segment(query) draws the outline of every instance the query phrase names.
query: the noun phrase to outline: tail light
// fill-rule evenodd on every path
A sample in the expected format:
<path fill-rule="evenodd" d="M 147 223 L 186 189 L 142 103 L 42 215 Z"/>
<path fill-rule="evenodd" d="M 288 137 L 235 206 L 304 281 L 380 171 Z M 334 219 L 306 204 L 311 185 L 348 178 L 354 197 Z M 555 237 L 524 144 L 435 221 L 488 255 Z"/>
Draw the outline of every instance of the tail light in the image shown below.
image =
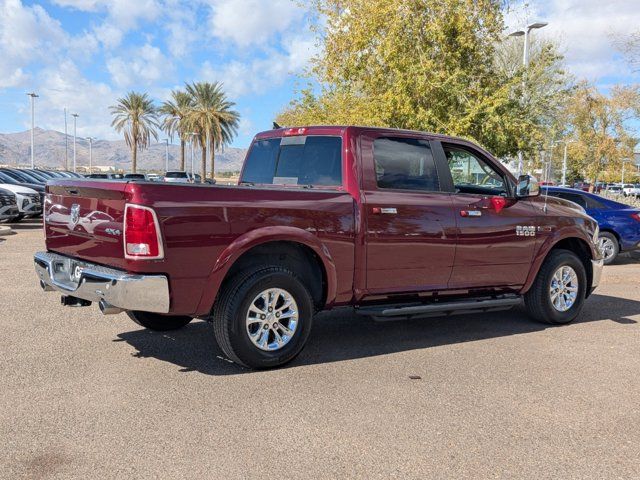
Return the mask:
<path fill-rule="evenodd" d="M 147 207 L 131 204 L 127 204 L 125 208 L 124 235 L 125 258 L 130 259 L 141 259 L 145 260 L 154 259 L 160 259 L 164 258 L 164 254 L 159 225 L 155 212 L 151 209 Z"/>
<path fill-rule="evenodd" d="M 631 216 L 633 219 L 640 222 L 640 212 L 634 212 L 636 213 L 632 213 Z"/>

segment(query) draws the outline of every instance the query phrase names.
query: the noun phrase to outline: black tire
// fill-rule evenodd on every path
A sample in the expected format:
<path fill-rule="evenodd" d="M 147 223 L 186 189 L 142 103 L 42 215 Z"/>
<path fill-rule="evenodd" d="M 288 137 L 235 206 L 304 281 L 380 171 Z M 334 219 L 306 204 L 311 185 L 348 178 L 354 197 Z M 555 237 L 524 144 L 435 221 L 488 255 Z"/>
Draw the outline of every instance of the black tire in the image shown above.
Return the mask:
<path fill-rule="evenodd" d="M 11 223 L 17 223 L 24 219 L 25 217 L 25 215 L 23 214 L 21 214 L 15 217 L 10 220 Z"/>
<path fill-rule="evenodd" d="M 222 289 L 213 307 L 212 316 L 215 336 L 218 344 L 228 358 L 238 364 L 255 369 L 263 369 L 281 366 L 294 359 L 300 352 L 304 346 L 311 330 L 314 308 L 310 293 L 300 279 L 292 272 L 280 266 L 263 266 L 241 272 L 233 277 Z M 252 342 L 247 331 L 246 317 L 252 301 L 262 292 L 270 288 L 279 288 L 287 291 L 294 299 L 298 307 L 298 322 L 294 333 L 286 344 L 277 350 L 271 351 L 262 350 Z"/>
<path fill-rule="evenodd" d="M 127 314 L 134 322 L 141 326 L 151 330 L 160 331 L 167 331 L 180 329 L 188 324 L 192 319 L 192 317 L 186 316 L 177 316 L 163 315 L 155 313 L 136 311 L 128 311 Z"/>
<path fill-rule="evenodd" d="M 620 248 L 618 240 L 614 234 L 609 232 L 600 232 L 599 237 L 608 239 L 612 242 L 613 248 L 613 253 L 609 256 L 604 256 L 604 251 L 603 254 L 604 265 L 608 265 L 614 262 L 618 256 Z"/>
<path fill-rule="evenodd" d="M 550 252 L 539 271 L 535 281 L 531 288 L 524 296 L 527 313 L 534 319 L 541 322 L 552 324 L 566 324 L 574 320 L 579 314 L 583 306 L 586 295 L 587 283 L 587 277 L 584 265 L 578 256 L 571 251 L 558 249 Z M 553 274 L 562 266 L 569 266 L 575 271 L 578 281 L 578 287 L 577 296 L 573 305 L 567 310 L 562 312 L 553 307 L 550 290 Z"/>

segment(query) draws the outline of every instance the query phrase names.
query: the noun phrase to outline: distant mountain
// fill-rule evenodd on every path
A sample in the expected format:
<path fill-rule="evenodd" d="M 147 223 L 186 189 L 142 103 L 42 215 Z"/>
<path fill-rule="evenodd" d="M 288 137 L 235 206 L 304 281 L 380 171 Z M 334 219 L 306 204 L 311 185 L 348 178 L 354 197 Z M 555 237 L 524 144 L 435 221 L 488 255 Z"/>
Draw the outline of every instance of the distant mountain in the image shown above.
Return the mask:
<path fill-rule="evenodd" d="M 35 162 L 38 167 L 48 167 L 63 168 L 65 161 L 65 135 L 61 132 L 36 128 L 34 132 Z M 110 167 L 127 171 L 131 168 L 130 151 L 124 140 L 111 141 L 105 140 L 94 140 L 92 150 L 92 166 Z M 30 165 L 30 130 L 22 132 L 5 134 L 0 134 L 0 165 Z M 164 171 L 165 161 L 165 144 L 160 143 L 138 152 L 138 169 Z M 247 149 L 225 147 L 224 152 L 216 152 L 215 171 L 240 171 Z M 76 163 L 78 167 L 89 166 L 89 143 L 86 139 L 76 138 Z M 169 144 L 169 169 L 179 168 L 180 146 Z M 68 163 L 71 170 L 73 161 L 73 136 L 68 135 Z M 195 170 L 199 173 L 200 152 L 197 148 L 194 155 Z M 185 152 L 187 169 L 190 169 L 191 151 L 188 145 Z"/>

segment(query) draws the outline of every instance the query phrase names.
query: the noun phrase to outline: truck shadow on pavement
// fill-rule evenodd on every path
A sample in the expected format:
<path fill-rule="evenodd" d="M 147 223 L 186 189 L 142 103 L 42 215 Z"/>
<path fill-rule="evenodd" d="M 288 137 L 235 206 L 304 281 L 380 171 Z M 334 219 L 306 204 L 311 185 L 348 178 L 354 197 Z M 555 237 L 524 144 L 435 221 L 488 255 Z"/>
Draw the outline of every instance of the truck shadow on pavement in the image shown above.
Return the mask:
<path fill-rule="evenodd" d="M 308 342 L 301 354 L 293 362 L 281 368 L 294 368 L 298 366 L 325 363 L 370 357 L 405 351 L 514 335 L 526 334 L 559 327 L 538 323 L 529 319 L 521 307 L 505 312 L 384 322 L 376 322 L 366 317 L 354 315 L 350 309 L 323 313 L 317 316 Z M 195 371 L 210 375 L 230 375 L 254 372 L 229 362 L 215 342 L 212 325 L 198 320 L 180 330 L 172 332 L 156 332 L 141 330 L 120 333 L 115 341 L 126 341 L 138 351 L 133 356 L 143 358 L 156 358 L 179 366 L 183 372 Z M 588 301 L 580 317 L 575 324 L 599 321 L 611 321 L 625 325 L 638 324 L 631 316 L 640 315 L 640 301 L 594 294 Z"/>

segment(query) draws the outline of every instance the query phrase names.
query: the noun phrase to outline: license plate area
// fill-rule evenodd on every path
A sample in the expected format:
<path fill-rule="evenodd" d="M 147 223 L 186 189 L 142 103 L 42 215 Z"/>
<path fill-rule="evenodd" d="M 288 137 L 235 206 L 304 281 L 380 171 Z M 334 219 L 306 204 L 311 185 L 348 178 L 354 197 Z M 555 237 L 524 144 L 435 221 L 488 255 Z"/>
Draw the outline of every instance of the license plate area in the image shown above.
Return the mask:
<path fill-rule="evenodd" d="M 52 264 L 52 270 L 51 274 L 55 283 L 70 290 L 75 290 L 80 284 L 84 267 L 84 264 L 73 259 L 67 258 L 69 259 L 55 260 Z"/>

